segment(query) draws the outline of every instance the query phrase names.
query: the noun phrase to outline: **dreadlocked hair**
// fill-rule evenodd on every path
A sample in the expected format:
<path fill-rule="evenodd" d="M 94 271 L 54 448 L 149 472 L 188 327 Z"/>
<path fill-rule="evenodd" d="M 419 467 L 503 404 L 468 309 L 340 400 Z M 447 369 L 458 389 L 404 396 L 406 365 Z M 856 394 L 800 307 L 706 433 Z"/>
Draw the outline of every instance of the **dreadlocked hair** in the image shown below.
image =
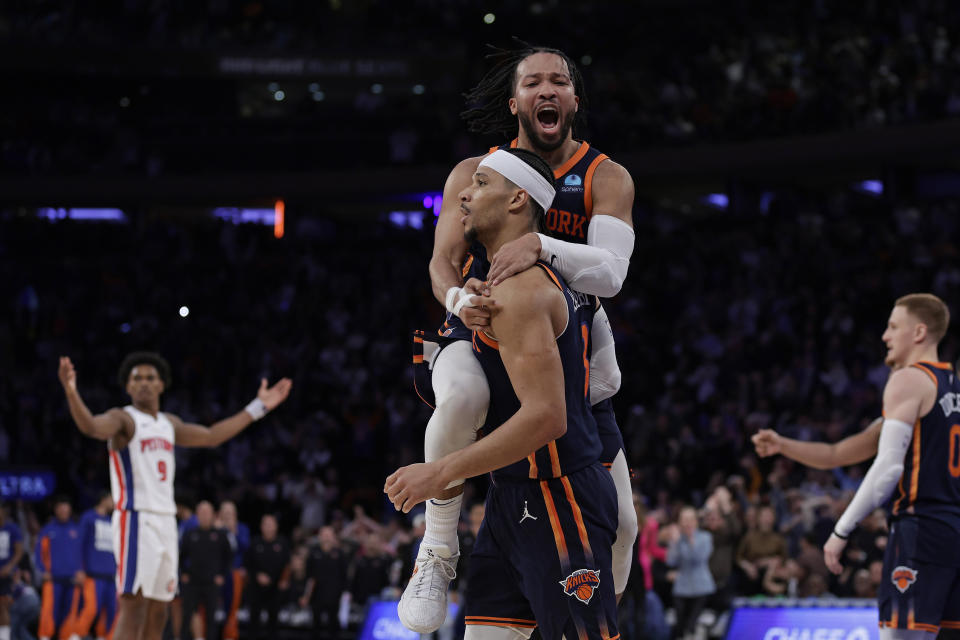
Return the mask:
<path fill-rule="evenodd" d="M 574 119 L 574 135 L 583 123 L 587 102 L 582 76 L 572 59 L 565 53 L 557 49 L 532 45 L 514 36 L 517 47 L 513 49 L 506 49 L 488 45 L 493 51 L 485 57 L 495 64 L 483 77 L 477 85 L 464 95 L 468 108 L 459 115 L 465 121 L 470 132 L 483 134 L 500 133 L 510 139 L 516 135 L 518 128 L 517 117 L 509 111 L 508 101 L 514 96 L 517 68 L 521 61 L 535 53 L 549 53 L 561 57 L 567 65 L 575 95 L 579 96 L 579 108 Z"/>

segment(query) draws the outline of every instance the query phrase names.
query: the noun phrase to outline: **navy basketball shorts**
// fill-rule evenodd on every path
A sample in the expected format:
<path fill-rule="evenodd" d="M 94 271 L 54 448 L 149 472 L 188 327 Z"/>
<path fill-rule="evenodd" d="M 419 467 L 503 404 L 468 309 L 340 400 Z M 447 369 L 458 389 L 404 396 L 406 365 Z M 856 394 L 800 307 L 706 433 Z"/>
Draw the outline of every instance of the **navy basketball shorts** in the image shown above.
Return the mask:
<path fill-rule="evenodd" d="M 569 475 L 549 480 L 493 480 L 488 490 L 485 515 L 470 559 L 465 602 L 465 621 L 467 625 L 488 625 L 539 628 L 544 640 L 559 640 L 564 635 L 570 640 L 610 640 L 618 637 L 616 603 L 611 565 L 611 550 L 618 522 L 616 490 L 609 472 L 597 463 Z"/>
<path fill-rule="evenodd" d="M 620 450 L 624 448 L 624 442 L 614 414 L 612 399 L 608 398 L 592 406 L 592 412 L 597 424 L 602 447 L 600 458 L 600 462 L 609 469 Z"/>
<path fill-rule="evenodd" d="M 903 517 L 893 522 L 885 552 L 883 574 L 878 596 L 880 627 L 921 630 L 936 634 L 941 627 L 947 629 L 960 629 L 960 567 L 957 561 L 957 533 L 946 524 L 932 518 Z"/>

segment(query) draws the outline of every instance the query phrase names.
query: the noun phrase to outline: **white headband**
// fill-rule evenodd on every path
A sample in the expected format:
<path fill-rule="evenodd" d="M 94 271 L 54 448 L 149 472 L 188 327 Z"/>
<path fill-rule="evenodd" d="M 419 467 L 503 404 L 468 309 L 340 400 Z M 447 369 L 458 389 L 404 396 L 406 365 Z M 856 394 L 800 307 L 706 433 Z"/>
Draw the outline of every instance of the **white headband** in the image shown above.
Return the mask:
<path fill-rule="evenodd" d="M 478 170 L 486 165 L 526 191 L 545 211 L 550 208 L 556 192 L 553 184 L 549 182 L 536 170 L 520 158 L 506 151 L 498 149 L 480 162 Z"/>

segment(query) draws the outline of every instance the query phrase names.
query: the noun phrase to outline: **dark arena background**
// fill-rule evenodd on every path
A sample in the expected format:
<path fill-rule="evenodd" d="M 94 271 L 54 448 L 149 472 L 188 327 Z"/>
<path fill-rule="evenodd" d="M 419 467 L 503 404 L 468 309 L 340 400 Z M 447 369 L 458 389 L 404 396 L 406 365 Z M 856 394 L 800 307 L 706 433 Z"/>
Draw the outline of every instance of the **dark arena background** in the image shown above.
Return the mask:
<path fill-rule="evenodd" d="M 78 432 L 56 375 L 59 355 L 72 358 L 83 398 L 95 414 L 129 402 L 115 372 L 127 352 L 157 350 L 171 363 L 173 382 L 161 406 L 189 421 L 210 424 L 243 408 L 263 378 L 294 380 L 288 401 L 218 449 L 177 449 L 176 499 L 185 522 L 199 501 L 210 501 L 234 545 L 235 563 L 216 613 L 225 638 L 249 638 L 252 598 L 243 547 L 272 513 L 290 550 L 280 595 L 279 638 L 416 638 L 398 622 L 395 608 L 423 534 L 422 508 L 398 514 L 383 493 L 384 479 L 398 467 L 421 460 L 429 409 L 414 394 L 410 332 L 438 328 L 445 312 L 432 296 L 427 268 L 444 179 L 455 163 L 508 139 L 470 134 L 460 118 L 464 96 L 489 67 L 487 44 L 510 47 L 513 38 L 562 49 L 581 67 L 588 98 L 585 126 L 576 133 L 628 169 L 634 180 L 636 242 L 625 286 L 606 306 L 615 334 L 623 385 L 613 402 L 626 447 L 641 530 L 619 623 L 623 640 L 672 637 L 676 613 L 667 555 L 682 507 L 693 506 L 714 542 L 708 565 L 717 584 L 691 638 L 874 639 L 888 520 L 879 510 L 853 533 L 839 577 L 826 571 L 821 547 L 869 466 L 814 470 L 780 456 L 759 458 L 749 437 L 763 427 L 800 440 L 835 442 L 876 419 L 887 374 L 881 337 L 894 299 L 911 291 L 933 292 L 960 312 L 960 12 L 952 1 L 688 0 L 487 2 L 350 0 L 12 1 L 0 5 L 0 480 L 6 522 L 19 525 L 24 553 L 12 575 L 9 603 L 34 638 L 43 586 L 38 539 L 62 495 L 78 519 L 109 486 L 107 446 Z M 468 481 L 461 524 L 462 547 L 473 540 L 487 480 Z M 457 578 L 440 640 L 463 637 L 463 579 Z M 167 632 L 210 639 L 200 620 L 182 621 L 177 598 Z M 780 549 L 756 576 L 748 559 L 760 542 Z M 316 562 L 323 527 L 343 562 Z M 940 348 L 941 361 L 955 362 L 960 344 L 952 328 Z M 309 579 L 329 604 L 322 610 L 303 597 Z"/>

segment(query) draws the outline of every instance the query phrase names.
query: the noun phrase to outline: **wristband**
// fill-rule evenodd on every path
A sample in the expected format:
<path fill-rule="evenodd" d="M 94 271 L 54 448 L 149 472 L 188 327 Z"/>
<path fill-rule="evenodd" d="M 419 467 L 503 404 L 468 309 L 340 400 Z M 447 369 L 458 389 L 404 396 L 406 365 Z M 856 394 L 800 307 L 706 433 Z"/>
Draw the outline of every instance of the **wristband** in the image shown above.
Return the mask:
<path fill-rule="evenodd" d="M 462 287 L 454 286 L 448 289 L 445 296 L 445 307 L 447 311 L 456 315 L 454 308 L 457 302 L 461 297 Z"/>
<path fill-rule="evenodd" d="M 455 305 L 452 311 L 453 315 L 458 316 L 460 312 L 464 306 L 472 307 L 476 305 L 471 304 L 471 299 L 473 296 L 473 294 L 466 294 L 461 296 Z"/>
<path fill-rule="evenodd" d="M 262 418 L 267 414 L 268 410 L 263 402 L 259 398 L 255 398 L 243 409 L 251 415 L 254 421 L 256 421 Z"/>
<path fill-rule="evenodd" d="M 833 535 L 841 539 L 842 540 L 848 540 L 849 536 L 845 536 L 838 533 L 835 527 L 832 532 Z"/>

